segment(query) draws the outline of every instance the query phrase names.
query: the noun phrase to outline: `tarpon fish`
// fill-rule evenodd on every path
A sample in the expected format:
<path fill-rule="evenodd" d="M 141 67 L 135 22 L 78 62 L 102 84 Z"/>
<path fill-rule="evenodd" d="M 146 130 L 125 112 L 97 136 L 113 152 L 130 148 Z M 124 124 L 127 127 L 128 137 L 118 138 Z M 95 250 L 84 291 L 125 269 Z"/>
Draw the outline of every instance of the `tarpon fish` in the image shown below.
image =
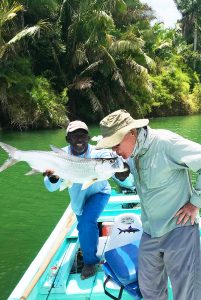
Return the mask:
<path fill-rule="evenodd" d="M 140 230 L 136 228 L 134 228 L 131 226 L 130 226 L 126 229 L 124 229 L 118 228 L 119 232 L 119 234 L 128 232 L 129 233 L 133 232 L 131 233 L 133 233 L 141 231 Z"/>
<path fill-rule="evenodd" d="M 70 155 L 62 149 L 51 146 L 52 151 L 39 151 L 35 150 L 25 151 L 19 150 L 11 146 L 4 143 L 0 142 L 0 146 L 9 154 L 9 158 L 0 168 L 0 172 L 20 161 L 24 161 L 31 167 L 31 171 L 30 171 L 25 175 L 32 175 L 36 173 L 43 173 L 49 169 L 54 170 L 54 174 L 60 177 L 63 181 L 59 190 L 63 190 L 67 187 L 71 187 L 73 183 L 78 183 L 83 184 L 82 189 L 86 189 L 92 184 L 97 181 L 107 180 L 117 172 L 121 172 L 125 171 L 122 160 L 118 157 L 104 158 L 81 158 L 74 156 Z"/>

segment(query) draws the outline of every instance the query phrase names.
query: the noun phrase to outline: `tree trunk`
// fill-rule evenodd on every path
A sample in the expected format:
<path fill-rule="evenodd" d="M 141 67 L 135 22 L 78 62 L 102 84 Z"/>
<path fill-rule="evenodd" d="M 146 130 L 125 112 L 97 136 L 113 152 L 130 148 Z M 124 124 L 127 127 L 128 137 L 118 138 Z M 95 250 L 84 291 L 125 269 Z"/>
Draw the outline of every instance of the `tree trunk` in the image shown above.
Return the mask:
<path fill-rule="evenodd" d="M 198 15 L 195 15 L 194 26 L 194 49 L 193 47 L 194 51 L 195 53 L 197 50 L 197 45 L 198 31 L 197 16 Z M 196 58 L 194 58 L 193 67 L 195 71 L 196 63 Z"/>

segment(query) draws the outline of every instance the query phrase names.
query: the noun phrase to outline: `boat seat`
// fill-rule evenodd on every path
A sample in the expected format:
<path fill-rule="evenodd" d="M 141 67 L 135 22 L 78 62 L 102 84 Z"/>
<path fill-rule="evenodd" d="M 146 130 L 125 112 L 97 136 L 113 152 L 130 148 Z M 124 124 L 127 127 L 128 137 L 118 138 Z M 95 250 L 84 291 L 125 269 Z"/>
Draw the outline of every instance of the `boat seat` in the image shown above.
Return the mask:
<path fill-rule="evenodd" d="M 120 247 L 133 242 L 135 240 L 140 240 L 142 233 L 142 224 L 139 215 L 132 213 L 123 213 L 114 218 L 114 223 L 109 240 L 105 249 L 105 252 L 115 248 Z"/>

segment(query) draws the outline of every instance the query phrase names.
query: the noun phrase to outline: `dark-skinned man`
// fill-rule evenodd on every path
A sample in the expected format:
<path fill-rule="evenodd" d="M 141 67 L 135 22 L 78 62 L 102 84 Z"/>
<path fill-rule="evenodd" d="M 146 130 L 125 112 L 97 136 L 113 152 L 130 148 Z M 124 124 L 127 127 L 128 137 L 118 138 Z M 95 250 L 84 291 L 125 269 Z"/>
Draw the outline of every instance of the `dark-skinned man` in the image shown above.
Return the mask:
<path fill-rule="evenodd" d="M 81 278 L 84 279 L 88 278 L 94 275 L 96 271 L 96 266 L 99 262 L 99 258 L 96 256 L 99 234 L 97 221 L 108 201 L 112 190 L 107 180 L 96 182 L 86 189 L 82 190 L 82 184 L 74 183 L 72 187 L 68 189 L 70 197 L 72 209 L 76 215 L 78 223 L 77 227 L 80 246 L 83 256 L 84 265 L 81 274 Z M 66 141 L 70 144 L 62 149 L 69 154 L 85 158 L 104 158 L 111 157 L 112 153 L 109 149 L 96 150 L 95 147 L 89 144 L 90 137 L 88 127 L 84 122 L 77 120 L 69 123 L 66 132 Z M 44 175 L 46 175 L 44 181 L 47 189 L 52 192 L 58 190 L 62 181 L 63 180 L 53 175 L 54 170 L 47 170 Z M 129 175 L 129 171 L 122 174 L 118 173 L 116 176 L 119 174 L 121 182 Z"/>

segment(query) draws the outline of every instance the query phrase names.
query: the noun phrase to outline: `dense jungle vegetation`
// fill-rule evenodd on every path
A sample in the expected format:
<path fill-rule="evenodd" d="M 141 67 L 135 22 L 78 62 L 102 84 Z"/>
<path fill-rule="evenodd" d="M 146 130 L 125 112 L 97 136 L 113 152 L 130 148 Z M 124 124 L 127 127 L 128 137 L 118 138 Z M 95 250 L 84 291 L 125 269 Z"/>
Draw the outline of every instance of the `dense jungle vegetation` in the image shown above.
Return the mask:
<path fill-rule="evenodd" d="M 166 29 L 162 23 L 157 23 L 152 9 L 138 0 L 22 0 L 17 2 L 8 0 L 0 0 L 0 128 L 14 128 L 22 130 L 29 128 L 51 128 L 64 126 L 67 119 L 80 118 L 87 122 L 97 122 L 106 114 L 116 109 L 126 108 L 136 117 L 165 116 L 201 113 L 201 7 L 200 0 L 175 0 L 176 5 L 182 16 L 174 29 Z"/>

